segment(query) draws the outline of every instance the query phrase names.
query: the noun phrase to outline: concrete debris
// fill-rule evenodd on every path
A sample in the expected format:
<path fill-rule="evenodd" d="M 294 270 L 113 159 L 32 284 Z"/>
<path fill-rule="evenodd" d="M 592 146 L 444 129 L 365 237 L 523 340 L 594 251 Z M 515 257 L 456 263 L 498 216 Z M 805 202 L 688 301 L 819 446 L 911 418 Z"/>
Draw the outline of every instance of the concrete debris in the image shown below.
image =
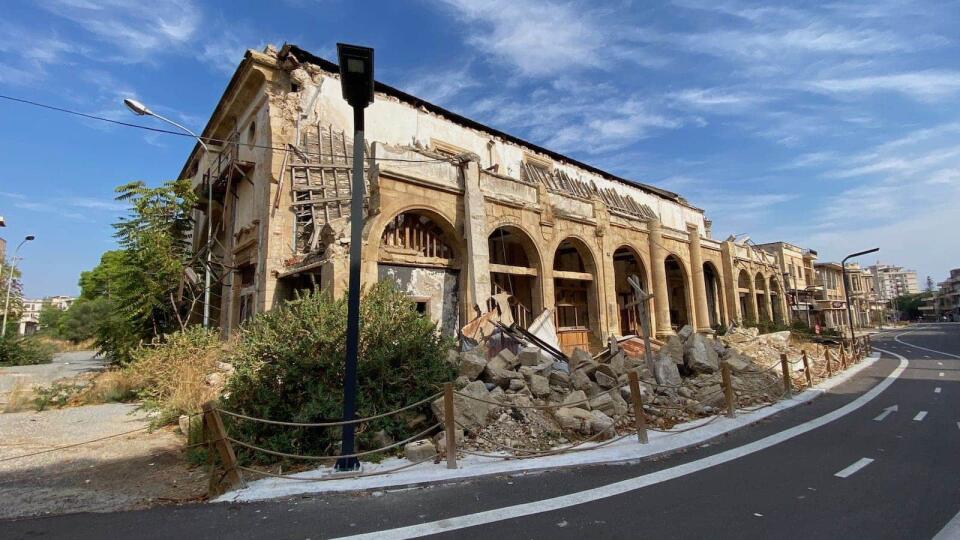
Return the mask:
<path fill-rule="evenodd" d="M 475 349 L 470 351 L 466 351 L 460 354 L 459 375 L 467 378 L 473 380 L 480 376 L 487 364 L 487 361 L 483 354 L 480 350 Z"/>
<path fill-rule="evenodd" d="M 712 373 L 719 370 L 719 357 L 713 345 L 705 335 L 701 334 L 694 334 L 687 339 L 684 345 L 684 360 L 685 364 L 689 370 L 695 373 Z"/>
<path fill-rule="evenodd" d="M 410 461 L 419 461 L 427 459 L 437 454 L 437 452 L 433 442 L 427 439 L 415 441 L 406 444 L 404 447 L 404 457 Z"/>
<path fill-rule="evenodd" d="M 477 430 L 487 425 L 489 413 L 497 407 L 485 402 L 454 394 L 454 402 L 455 420 L 459 426 L 469 430 Z M 487 401 L 493 401 L 491 394 L 483 383 L 479 381 L 473 381 L 459 392 Z M 441 397 L 431 403 L 431 407 L 435 417 L 439 420 L 443 420 L 443 398 Z"/>

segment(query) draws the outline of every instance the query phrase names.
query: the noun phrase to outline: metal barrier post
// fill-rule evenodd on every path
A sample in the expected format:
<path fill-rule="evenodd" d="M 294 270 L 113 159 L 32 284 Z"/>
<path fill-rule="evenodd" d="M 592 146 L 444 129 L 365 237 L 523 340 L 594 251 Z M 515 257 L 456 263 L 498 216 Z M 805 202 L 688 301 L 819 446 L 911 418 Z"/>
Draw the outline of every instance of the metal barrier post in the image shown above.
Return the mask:
<path fill-rule="evenodd" d="M 812 376 L 810 369 L 809 362 L 806 350 L 802 350 L 802 360 L 803 362 L 805 375 L 808 387 L 813 387 Z"/>
<path fill-rule="evenodd" d="M 642 396 L 638 376 L 635 370 L 628 371 L 628 377 L 635 418 L 635 424 L 637 431 L 638 441 L 642 444 L 648 443 L 648 439 L 645 415 L 642 402 Z"/>
<path fill-rule="evenodd" d="M 736 407 L 734 400 L 734 389 L 732 384 L 731 369 L 729 364 L 725 362 L 722 362 L 721 368 L 722 381 L 727 411 L 726 417 L 734 418 Z"/>
<path fill-rule="evenodd" d="M 781 355 L 781 365 L 782 369 L 784 390 L 786 395 L 789 396 L 791 393 L 791 380 L 789 372 L 789 363 L 787 359 L 787 355 L 783 352 Z"/>
<path fill-rule="evenodd" d="M 832 354 L 829 348 L 825 346 L 825 355 L 827 374 L 828 378 L 832 377 L 833 373 L 832 366 Z"/>
<path fill-rule="evenodd" d="M 456 426 L 454 414 L 454 391 L 452 382 L 446 382 L 444 385 L 444 418 L 445 440 L 447 469 L 457 469 L 456 457 L 457 453 L 456 436 Z"/>
<path fill-rule="evenodd" d="M 226 430 L 214 402 L 210 401 L 203 405 L 204 423 L 207 429 L 208 440 L 213 443 L 224 466 L 225 474 L 224 478 L 229 482 L 228 488 L 244 484 L 237 467 L 238 463 L 232 446 L 227 438 Z M 215 482 L 214 477 L 215 472 L 211 472 L 211 490 L 216 489 L 219 482 Z"/>

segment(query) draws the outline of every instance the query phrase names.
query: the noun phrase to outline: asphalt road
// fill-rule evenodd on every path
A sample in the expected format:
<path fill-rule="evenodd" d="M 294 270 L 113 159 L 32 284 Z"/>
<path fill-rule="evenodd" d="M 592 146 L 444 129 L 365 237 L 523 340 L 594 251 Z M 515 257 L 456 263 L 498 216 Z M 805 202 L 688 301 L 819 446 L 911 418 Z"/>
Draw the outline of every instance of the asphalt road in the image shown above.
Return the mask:
<path fill-rule="evenodd" d="M 0 538 L 328 538 L 367 533 L 379 538 L 404 536 L 397 528 L 421 525 L 420 532 L 439 532 L 438 536 L 476 538 L 805 538 L 934 538 L 960 511 L 960 325 L 922 325 L 900 335 L 900 341 L 959 356 L 955 357 L 907 346 L 888 336 L 874 339 L 874 345 L 905 357 L 909 363 L 885 353 L 880 361 L 809 405 L 796 407 L 706 445 L 664 458 L 625 465 L 590 466 L 544 473 L 490 477 L 469 482 L 387 492 L 314 496 L 259 503 L 200 505 L 106 514 L 80 514 L 0 523 Z M 888 387 L 860 407 L 869 392 L 895 374 Z M 848 414 L 815 428 L 824 415 L 850 410 Z M 650 485 L 638 489 L 618 490 L 613 487 L 644 480 Z M 800 434 L 771 445 L 787 429 Z M 898 408 L 876 421 L 893 404 Z M 509 512 L 523 517 L 500 519 Z"/>

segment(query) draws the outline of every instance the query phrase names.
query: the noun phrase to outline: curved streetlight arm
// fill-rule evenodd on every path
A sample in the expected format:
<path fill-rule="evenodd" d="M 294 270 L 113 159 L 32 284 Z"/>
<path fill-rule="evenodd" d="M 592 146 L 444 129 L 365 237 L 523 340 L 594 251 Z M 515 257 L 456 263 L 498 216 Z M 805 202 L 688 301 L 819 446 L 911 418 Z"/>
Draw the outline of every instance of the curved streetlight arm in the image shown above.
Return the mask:
<path fill-rule="evenodd" d="M 210 152 L 210 149 L 200 136 L 195 133 L 186 127 L 152 111 L 147 111 L 145 114 L 149 115 L 174 126 L 193 136 L 206 152 Z"/>
<path fill-rule="evenodd" d="M 852 316 L 852 311 L 850 303 L 850 282 L 847 271 L 846 262 L 852 258 L 879 251 L 879 248 L 874 248 L 862 251 L 851 254 L 847 256 L 842 260 L 841 264 L 843 275 L 845 299 L 851 338 L 851 345 L 855 337 Z"/>

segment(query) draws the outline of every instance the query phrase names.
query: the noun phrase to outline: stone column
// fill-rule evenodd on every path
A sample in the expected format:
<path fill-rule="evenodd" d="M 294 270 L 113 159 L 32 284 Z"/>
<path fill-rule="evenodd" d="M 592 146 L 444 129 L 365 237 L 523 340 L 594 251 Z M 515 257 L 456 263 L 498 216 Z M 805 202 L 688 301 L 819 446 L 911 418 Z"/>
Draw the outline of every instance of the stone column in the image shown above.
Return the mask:
<path fill-rule="evenodd" d="M 674 333 L 670 325 L 668 291 L 666 279 L 665 264 L 666 253 L 663 247 L 663 239 L 659 220 L 654 219 L 648 222 L 648 238 L 651 257 L 651 270 L 655 319 L 657 337 L 668 337 Z"/>
<path fill-rule="evenodd" d="M 478 162 L 471 160 L 463 165 L 465 223 L 464 228 L 466 251 L 467 288 L 465 298 L 468 310 L 467 321 L 477 314 L 474 308 L 488 297 L 491 291 L 491 281 L 489 267 L 489 257 L 487 225 L 484 197 L 479 185 L 480 176 Z M 483 312 L 483 305 L 479 308 Z"/>
<path fill-rule="evenodd" d="M 704 332 L 711 332 L 705 281 L 703 269 L 703 262 L 701 248 L 701 239 L 698 226 L 694 223 L 687 223 L 687 228 L 689 243 L 693 299 L 695 314 L 694 320 L 697 331 Z"/>
<path fill-rule="evenodd" d="M 721 263 L 724 283 L 723 294 L 725 295 L 726 317 L 725 324 L 729 325 L 734 321 L 738 321 L 742 322 L 744 314 L 740 313 L 737 271 L 734 262 L 734 249 L 733 242 L 728 240 L 721 243 L 721 255 L 722 259 Z"/>
<path fill-rule="evenodd" d="M 749 280 L 749 292 L 750 299 L 749 306 L 751 309 L 751 313 L 746 315 L 746 318 L 750 318 L 757 324 L 760 320 L 759 308 L 757 300 L 756 280 L 754 275 L 750 275 Z"/>
<path fill-rule="evenodd" d="M 767 319 L 771 321 L 771 322 L 775 322 L 775 318 L 773 313 L 771 292 L 769 285 L 769 279 L 765 278 L 764 283 L 765 296 L 764 300 L 765 304 L 765 308 L 767 313 Z"/>

